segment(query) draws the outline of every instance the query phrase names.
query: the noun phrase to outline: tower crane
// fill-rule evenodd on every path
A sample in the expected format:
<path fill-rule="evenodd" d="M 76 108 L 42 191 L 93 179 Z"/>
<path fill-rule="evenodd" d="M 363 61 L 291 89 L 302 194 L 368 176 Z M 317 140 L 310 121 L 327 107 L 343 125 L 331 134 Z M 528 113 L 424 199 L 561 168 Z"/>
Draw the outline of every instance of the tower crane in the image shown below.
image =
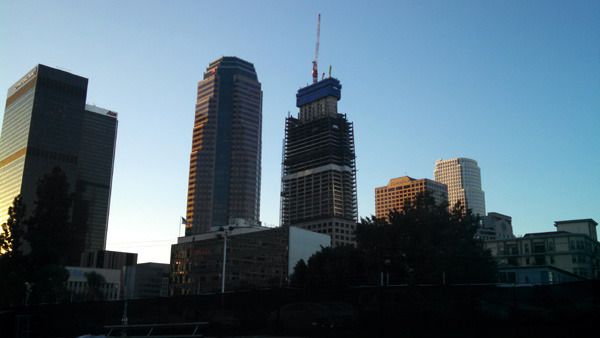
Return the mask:
<path fill-rule="evenodd" d="M 318 16 L 317 25 L 317 33 L 315 51 L 313 63 L 312 72 L 313 83 L 316 83 L 318 80 L 318 58 L 320 42 L 320 28 L 321 16 L 319 12 Z"/>

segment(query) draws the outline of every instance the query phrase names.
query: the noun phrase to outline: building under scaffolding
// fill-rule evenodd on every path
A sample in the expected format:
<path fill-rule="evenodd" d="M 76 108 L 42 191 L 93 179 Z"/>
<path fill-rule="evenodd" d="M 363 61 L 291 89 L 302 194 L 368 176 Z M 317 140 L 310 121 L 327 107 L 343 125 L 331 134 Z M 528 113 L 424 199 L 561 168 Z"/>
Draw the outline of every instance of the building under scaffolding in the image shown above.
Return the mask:
<path fill-rule="evenodd" d="M 339 80 L 330 77 L 299 90 L 297 94 L 297 106 L 300 110 L 297 118 L 289 116 L 286 120 L 283 161 L 281 204 L 281 224 L 285 226 L 291 225 L 331 235 L 332 246 L 355 244 L 354 234 L 357 217 L 356 172 L 353 124 L 348 121 L 345 114 L 339 114 L 337 110 L 337 102 L 341 97 L 341 85 Z"/>

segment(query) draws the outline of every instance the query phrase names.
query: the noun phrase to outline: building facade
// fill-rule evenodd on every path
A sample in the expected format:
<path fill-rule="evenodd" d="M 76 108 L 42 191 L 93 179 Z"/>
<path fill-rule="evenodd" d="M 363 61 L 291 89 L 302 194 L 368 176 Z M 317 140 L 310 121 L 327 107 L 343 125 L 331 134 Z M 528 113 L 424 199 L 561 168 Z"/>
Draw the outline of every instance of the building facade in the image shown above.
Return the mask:
<path fill-rule="evenodd" d="M 463 158 L 454 158 L 456 159 L 439 160 L 435 162 L 434 179 L 437 181 L 447 185 L 448 189 L 448 197 L 449 207 L 453 208 L 458 201 L 466 210 L 470 210 L 474 215 L 485 216 L 485 198 L 481 183 L 481 174 L 477 162 L 471 159 Z"/>
<path fill-rule="evenodd" d="M 554 223 L 558 231 L 526 234 L 522 237 L 489 241 L 484 242 L 485 248 L 490 250 L 491 254 L 497 260 L 499 268 L 504 269 L 518 267 L 533 267 L 550 266 L 583 279 L 600 279 L 600 243 L 595 239 L 597 223 L 590 219 L 585 220 L 561 221 Z"/>
<path fill-rule="evenodd" d="M 197 97 L 190 162 L 186 217 L 186 236 L 210 231 L 210 228 L 240 223 L 249 224 L 258 224 L 260 208 L 261 156 L 262 103 L 261 85 L 252 64 L 236 57 L 223 57 L 211 63 L 204 74 L 204 79 L 198 83 Z"/>
<path fill-rule="evenodd" d="M 510 216 L 494 212 L 490 212 L 485 216 L 482 217 L 480 226 L 477 230 L 476 237 L 483 240 L 509 239 L 515 237 L 513 232 L 512 223 L 512 219 Z"/>
<path fill-rule="evenodd" d="M 322 248 L 330 245 L 330 236 L 294 227 L 279 227 L 275 228 L 259 227 L 231 227 L 224 230 L 190 236 L 180 237 L 177 244 L 171 246 L 170 295 L 182 295 L 220 292 L 224 286 L 225 291 L 267 287 L 280 287 L 287 284 L 297 262 L 301 259 L 306 260 Z M 223 271 L 225 271 L 225 277 L 223 281 Z M 224 269 L 222 264 L 226 262 Z"/>
<path fill-rule="evenodd" d="M 353 123 L 347 120 L 346 115 L 338 113 L 337 103 L 341 97 L 341 85 L 339 80 L 331 77 L 300 89 L 297 94 L 297 106 L 300 110 L 298 117 L 288 116 L 286 121 L 284 145 L 281 202 L 281 225 L 286 226 L 294 226 L 330 235 L 334 246 L 355 244 L 354 232 L 357 219 L 356 172 Z"/>
<path fill-rule="evenodd" d="M 66 266 L 69 276 L 65 286 L 71 302 L 98 300 L 118 300 L 122 298 L 122 277 L 121 270 L 115 269 L 90 268 L 70 266 Z M 100 275 L 103 280 L 98 285 L 90 286 L 88 282 L 88 275 L 94 273 Z"/>
<path fill-rule="evenodd" d="M 427 194 L 432 197 L 437 205 L 448 204 L 448 193 L 446 185 L 429 179 L 416 179 L 406 176 L 391 179 L 386 186 L 379 187 L 375 188 L 375 200 L 376 218 L 387 219 L 391 211 L 403 212 L 405 205 L 414 203 L 420 194 Z"/>
<path fill-rule="evenodd" d="M 17 195 L 21 194 L 28 216 L 33 211 L 38 180 L 58 166 L 65 173 L 73 196 L 72 220 L 79 228 L 69 259 L 70 264 L 78 264 L 81 252 L 88 250 L 99 250 L 105 247 L 117 128 L 117 114 L 108 110 L 85 104 L 88 79 L 43 65 L 38 65 L 11 87 L 8 92 L 0 140 L 0 224 L 8 220 L 8 209 Z"/>
<path fill-rule="evenodd" d="M 127 266 L 137 265 L 137 253 L 120 252 L 116 251 L 100 250 L 96 251 L 90 251 L 82 253 L 80 264 L 81 267 L 111 269 L 121 269 Z"/>
<path fill-rule="evenodd" d="M 126 299 L 130 299 L 149 298 L 166 297 L 168 296 L 169 264 L 155 263 L 142 263 L 140 264 L 136 264 L 125 267 L 124 279 Z"/>

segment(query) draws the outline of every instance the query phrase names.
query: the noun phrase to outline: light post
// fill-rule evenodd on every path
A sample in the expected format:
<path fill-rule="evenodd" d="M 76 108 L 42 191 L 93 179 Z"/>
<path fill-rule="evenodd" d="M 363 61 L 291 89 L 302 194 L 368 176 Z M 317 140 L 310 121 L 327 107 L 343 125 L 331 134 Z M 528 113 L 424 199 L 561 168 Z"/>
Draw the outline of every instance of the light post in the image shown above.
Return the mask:
<path fill-rule="evenodd" d="M 222 228 L 219 230 L 223 231 L 223 237 L 224 241 L 223 250 L 223 255 L 222 272 L 221 289 L 221 293 L 224 294 L 225 290 L 225 282 L 226 270 L 227 250 L 227 242 L 229 231 L 233 229 L 232 227 L 227 228 L 229 229 Z"/>
<path fill-rule="evenodd" d="M 224 237 L 223 254 L 222 273 L 221 293 L 224 294 L 225 290 L 225 277 L 226 269 L 227 249 L 227 241 L 228 231 L 224 229 Z"/>

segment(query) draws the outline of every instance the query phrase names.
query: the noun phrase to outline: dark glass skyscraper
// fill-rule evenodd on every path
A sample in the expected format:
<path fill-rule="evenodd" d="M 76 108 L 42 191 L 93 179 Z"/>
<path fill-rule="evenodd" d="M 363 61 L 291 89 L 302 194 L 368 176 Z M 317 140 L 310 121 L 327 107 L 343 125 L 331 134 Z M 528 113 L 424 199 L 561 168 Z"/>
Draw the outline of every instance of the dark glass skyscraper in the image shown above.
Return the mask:
<path fill-rule="evenodd" d="M 337 103 L 341 97 L 341 83 L 336 79 L 330 77 L 299 90 L 297 94 L 297 107 L 301 109 L 297 118 L 289 116 L 286 120 L 281 201 L 281 224 L 286 227 L 291 225 L 330 235 L 334 246 L 355 243 L 354 234 L 357 217 L 356 172 L 353 124 L 347 120 L 345 114 L 338 114 Z"/>
<path fill-rule="evenodd" d="M 80 253 L 87 250 L 99 250 L 105 248 L 117 124 L 117 114 L 101 108 L 85 105 L 88 79 L 42 65 L 38 65 L 11 87 L 8 92 L 0 140 L 0 225 L 8 219 L 8 209 L 16 195 L 21 194 L 29 214 L 33 211 L 38 180 L 56 167 L 60 167 L 65 173 L 74 196 L 72 212 L 72 221 L 81 228 L 78 237 L 72 246 L 73 250 L 69 264 L 78 264 Z"/>
<path fill-rule="evenodd" d="M 190 165 L 186 218 L 186 235 L 196 234 L 210 231 L 210 228 L 232 224 L 259 224 L 261 165 L 262 90 L 253 65 L 236 57 L 222 57 L 211 63 L 204 74 L 204 79 L 198 83 L 197 98 Z"/>

